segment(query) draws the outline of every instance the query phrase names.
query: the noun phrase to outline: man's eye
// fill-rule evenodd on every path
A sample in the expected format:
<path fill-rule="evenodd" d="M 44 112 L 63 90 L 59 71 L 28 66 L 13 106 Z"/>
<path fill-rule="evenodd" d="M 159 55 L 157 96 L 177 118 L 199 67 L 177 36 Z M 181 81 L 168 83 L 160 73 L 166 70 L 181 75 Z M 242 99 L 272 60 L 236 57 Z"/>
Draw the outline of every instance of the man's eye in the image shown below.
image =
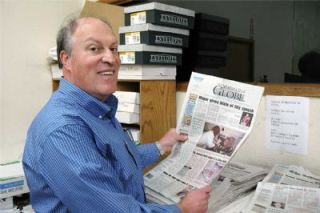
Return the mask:
<path fill-rule="evenodd" d="M 110 48 L 110 50 L 114 53 L 118 53 L 118 48 Z"/>
<path fill-rule="evenodd" d="M 98 51 L 98 48 L 96 47 L 90 47 L 89 49 L 91 50 L 89 51 L 96 52 Z"/>

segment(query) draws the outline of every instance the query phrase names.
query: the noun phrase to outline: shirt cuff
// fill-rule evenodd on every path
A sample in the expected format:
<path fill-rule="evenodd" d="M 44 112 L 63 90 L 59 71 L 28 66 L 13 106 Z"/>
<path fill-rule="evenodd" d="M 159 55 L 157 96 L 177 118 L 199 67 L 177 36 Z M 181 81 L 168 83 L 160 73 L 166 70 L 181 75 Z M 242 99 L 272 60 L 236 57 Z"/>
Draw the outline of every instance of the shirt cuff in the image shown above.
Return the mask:
<path fill-rule="evenodd" d="M 160 155 L 164 155 L 165 153 L 165 152 L 161 145 L 159 141 L 156 141 L 155 144 L 158 150 Z"/>

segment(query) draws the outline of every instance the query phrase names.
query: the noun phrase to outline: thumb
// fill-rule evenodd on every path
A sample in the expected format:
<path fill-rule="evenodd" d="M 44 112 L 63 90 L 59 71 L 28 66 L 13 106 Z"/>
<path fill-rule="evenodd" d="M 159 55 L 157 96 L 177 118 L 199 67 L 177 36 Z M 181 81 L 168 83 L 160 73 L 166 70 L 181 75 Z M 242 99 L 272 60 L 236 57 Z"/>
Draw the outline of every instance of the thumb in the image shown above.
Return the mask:
<path fill-rule="evenodd" d="M 206 186 L 200 189 L 201 190 L 207 193 L 210 193 L 212 191 L 212 187 L 209 185 Z"/>
<path fill-rule="evenodd" d="M 179 134 L 177 139 L 179 140 L 177 141 L 186 141 L 188 138 L 189 137 L 185 134 Z"/>

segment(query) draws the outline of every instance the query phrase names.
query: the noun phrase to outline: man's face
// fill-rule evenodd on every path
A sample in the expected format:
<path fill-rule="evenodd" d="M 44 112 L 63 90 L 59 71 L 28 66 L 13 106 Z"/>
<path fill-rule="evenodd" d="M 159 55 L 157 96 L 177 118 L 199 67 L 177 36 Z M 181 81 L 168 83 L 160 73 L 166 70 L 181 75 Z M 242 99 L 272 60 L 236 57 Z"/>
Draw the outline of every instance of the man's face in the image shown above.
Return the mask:
<path fill-rule="evenodd" d="M 64 75 L 65 79 L 73 83 L 77 86 L 91 95 L 96 97 L 100 100 L 105 100 L 110 95 L 116 91 L 117 87 L 118 69 L 119 71 L 120 61 L 117 50 L 117 41 L 112 31 L 109 26 L 100 20 L 92 18 L 83 18 L 78 21 L 78 26 L 72 37 L 72 50 L 71 55 L 67 55 L 63 50 L 60 56 L 64 65 Z"/>
<path fill-rule="evenodd" d="M 231 137 L 227 137 L 225 141 L 224 142 L 224 147 L 226 148 L 230 148 L 234 146 L 235 142 L 235 138 Z"/>

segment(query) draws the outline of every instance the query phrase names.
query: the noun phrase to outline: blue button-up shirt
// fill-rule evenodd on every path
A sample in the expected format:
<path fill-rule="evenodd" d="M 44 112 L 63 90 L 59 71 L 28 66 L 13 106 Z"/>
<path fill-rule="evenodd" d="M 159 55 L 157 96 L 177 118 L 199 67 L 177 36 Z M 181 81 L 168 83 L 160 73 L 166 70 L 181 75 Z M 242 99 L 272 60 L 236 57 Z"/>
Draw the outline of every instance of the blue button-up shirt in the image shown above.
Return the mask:
<path fill-rule="evenodd" d="M 143 175 L 143 168 L 159 159 L 158 150 L 154 144 L 135 146 L 121 127 L 115 116 L 117 105 L 117 100 L 115 96 L 110 96 L 106 101 L 102 102 L 88 94 L 66 80 L 62 79 L 59 88 L 53 95 L 49 101 L 36 117 L 29 128 L 23 158 L 24 169 L 30 191 L 32 207 L 38 212 L 74 212 L 78 213 L 119 212 L 180 212 L 176 205 L 164 205 L 145 203 Z"/>

